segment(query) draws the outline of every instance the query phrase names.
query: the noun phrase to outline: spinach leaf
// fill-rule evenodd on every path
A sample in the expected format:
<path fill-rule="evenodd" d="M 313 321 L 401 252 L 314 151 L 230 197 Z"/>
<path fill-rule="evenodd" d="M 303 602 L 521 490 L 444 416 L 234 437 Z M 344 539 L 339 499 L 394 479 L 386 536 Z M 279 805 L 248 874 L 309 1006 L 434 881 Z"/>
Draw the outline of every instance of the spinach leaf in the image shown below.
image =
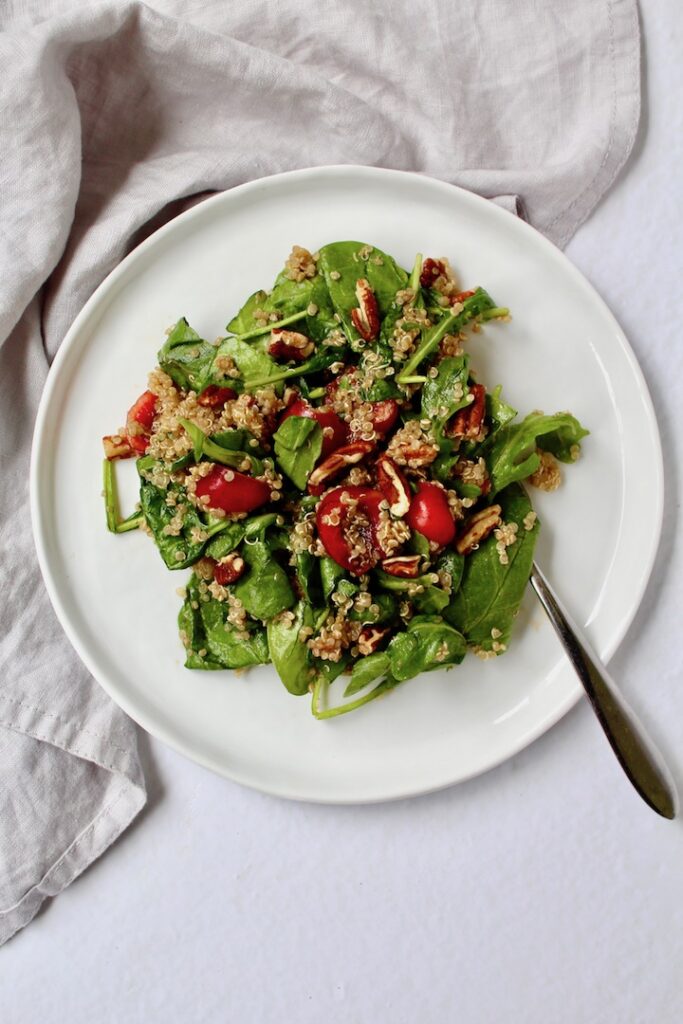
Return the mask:
<path fill-rule="evenodd" d="M 292 694 L 302 695 L 308 692 L 310 677 L 311 660 L 309 648 L 299 640 L 299 632 L 303 626 L 312 626 L 313 620 L 310 605 L 300 600 L 293 610 L 294 622 L 288 623 L 281 620 L 268 622 L 267 627 L 268 643 L 273 664 L 285 688 Z"/>
<path fill-rule="evenodd" d="M 412 553 L 419 554 L 429 561 L 431 557 L 431 553 L 428 539 L 418 531 L 412 531 L 409 543 L 409 549 Z"/>
<path fill-rule="evenodd" d="M 399 682 L 413 677 L 422 672 L 443 668 L 449 665 L 458 664 L 463 660 L 466 652 L 466 640 L 462 634 L 444 622 L 427 616 L 416 616 L 410 622 L 404 632 L 396 634 L 389 645 L 390 667 L 392 677 Z"/>
<path fill-rule="evenodd" d="M 214 462 L 236 469 L 240 469 L 245 459 L 249 459 L 252 474 L 258 475 L 263 472 L 263 463 L 252 454 L 242 451 L 238 451 L 218 443 L 206 436 L 202 430 L 192 422 L 183 418 L 179 418 L 179 422 L 188 434 L 193 443 L 193 453 L 195 461 L 199 462 L 203 456 Z"/>
<path fill-rule="evenodd" d="M 318 565 L 320 560 L 306 550 L 296 554 L 295 566 L 296 578 L 299 590 L 307 602 L 316 608 L 322 604 L 322 592 Z"/>
<path fill-rule="evenodd" d="M 436 615 L 442 612 L 447 606 L 450 600 L 450 596 L 444 589 L 432 584 L 428 584 L 423 589 L 412 598 L 414 606 L 420 613 L 430 615 Z"/>
<path fill-rule="evenodd" d="M 201 556 L 207 537 L 202 540 L 193 539 L 193 531 L 200 530 L 205 534 L 206 527 L 195 507 L 189 504 L 183 488 L 171 482 L 166 489 L 155 486 L 142 475 L 145 465 L 149 465 L 148 461 L 138 460 L 138 469 L 141 475 L 140 498 L 141 509 L 165 564 L 170 569 L 183 569 L 194 563 Z M 174 528 L 178 513 L 182 516 L 181 530 L 179 534 L 168 534 L 164 529 L 172 523 Z M 169 493 L 177 502 L 171 507 L 166 500 Z"/>
<path fill-rule="evenodd" d="M 421 406 L 423 418 L 428 418 L 442 429 L 451 417 L 459 410 L 467 406 L 468 389 L 469 358 L 466 354 L 460 356 L 444 358 L 438 365 L 436 377 L 429 377 L 422 387 Z"/>
<path fill-rule="evenodd" d="M 319 274 L 301 281 L 292 281 L 283 270 L 278 276 L 270 293 L 259 291 L 250 297 L 239 312 L 226 327 L 228 331 L 246 338 L 269 333 L 275 323 L 299 323 L 295 330 L 300 330 L 316 342 L 320 342 L 338 325 L 334 318 L 334 311 L 324 277 Z M 278 319 L 264 325 L 262 319 L 256 320 L 253 313 L 258 309 L 276 314 Z M 315 313 L 308 313 L 309 307 L 315 307 Z"/>
<path fill-rule="evenodd" d="M 514 481 L 523 480 L 535 472 L 540 464 L 540 458 L 535 448 L 539 447 L 550 452 L 563 462 L 574 461 L 574 447 L 588 434 L 575 417 L 566 412 L 549 415 L 533 412 L 518 424 L 510 424 L 501 428 L 482 452 L 487 462 L 492 485 L 491 497 Z"/>
<path fill-rule="evenodd" d="M 293 378 L 301 378 L 302 376 L 320 372 L 342 357 L 340 348 L 323 347 L 303 363 L 293 367 L 283 368 L 278 364 L 272 364 L 277 367 L 277 372 L 271 372 L 268 377 L 249 376 L 243 383 L 243 389 L 249 391 L 271 384 L 279 391 L 284 381 Z"/>
<path fill-rule="evenodd" d="M 235 550 L 244 539 L 245 529 L 243 520 L 229 523 L 220 533 L 209 541 L 205 550 L 205 555 L 218 560 Z"/>
<path fill-rule="evenodd" d="M 226 382 L 225 374 L 219 369 L 221 356 L 228 356 L 233 360 L 243 379 L 257 378 L 263 381 L 264 385 L 272 381 L 278 393 L 282 391 L 282 384 L 274 382 L 281 380 L 281 367 L 265 352 L 259 348 L 235 337 L 226 337 L 217 349 L 211 349 L 215 357 L 210 372 L 210 383 L 224 386 Z M 230 386 L 239 386 L 239 378 L 229 378 Z"/>
<path fill-rule="evenodd" d="M 243 632 L 236 629 L 227 619 L 229 609 L 226 602 L 221 602 L 212 599 L 207 602 L 200 602 L 199 608 L 204 628 L 207 652 L 225 668 L 244 668 L 270 661 L 266 631 L 261 627 L 250 626 L 246 638 Z"/>
<path fill-rule="evenodd" d="M 239 335 L 246 333 L 260 324 L 254 318 L 254 311 L 258 309 L 264 309 L 268 298 L 267 292 L 258 289 L 256 292 L 252 293 L 237 313 L 230 321 L 227 325 L 226 330 L 232 334 Z"/>
<path fill-rule="evenodd" d="M 345 690 L 344 697 L 353 696 L 372 682 L 383 677 L 390 671 L 390 655 L 386 652 L 378 652 L 359 659 L 354 665 L 350 681 Z"/>
<path fill-rule="evenodd" d="M 533 508 L 526 493 L 518 484 L 513 484 L 500 493 L 496 500 L 501 505 L 503 522 L 516 524 L 518 528 L 516 541 L 506 549 L 508 564 L 501 564 L 493 534 L 465 559 L 465 565 L 460 588 L 443 614 L 447 620 L 464 634 L 470 643 L 491 651 L 494 640 L 503 645 L 508 643 L 514 619 L 528 582 L 539 525 L 537 521 L 531 530 L 525 530 L 524 519 Z M 490 635 L 493 629 L 497 635 Z"/>
<path fill-rule="evenodd" d="M 175 325 L 158 354 L 159 365 L 180 388 L 201 392 L 207 385 L 210 368 L 216 354 L 216 348 L 202 339 L 189 325 L 185 318 L 181 318 Z"/>
<path fill-rule="evenodd" d="M 407 382 L 414 374 L 421 362 L 435 351 L 439 343 L 446 333 L 456 333 L 465 327 L 467 323 L 478 317 L 482 317 L 486 311 L 496 308 L 491 298 L 483 288 L 478 288 L 473 295 L 465 300 L 462 311 L 457 314 L 447 312 L 445 316 L 425 332 L 412 355 L 404 365 L 398 379 L 398 383 Z"/>
<path fill-rule="evenodd" d="M 351 608 L 348 613 L 348 618 L 353 621 L 359 621 L 365 624 L 383 624 L 391 621 L 397 617 L 398 609 L 398 603 L 395 597 L 388 593 L 381 593 L 372 596 L 372 604 L 364 609 Z"/>
<path fill-rule="evenodd" d="M 408 275 L 389 255 L 374 247 L 355 241 L 346 241 L 326 245 L 320 251 L 319 269 L 324 275 L 333 307 L 341 319 L 347 335 L 354 340 L 360 338 L 351 318 L 351 310 L 359 306 L 355 292 L 357 280 L 364 278 L 368 281 L 376 296 L 381 317 L 385 316 L 394 302 L 396 291 L 407 287 Z M 360 257 L 361 251 L 368 254 L 367 260 Z"/>
<path fill-rule="evenodd" d="M 276 459 L 281 469 L 292 481 L 299 490 L 305 490 L 309 476 L 321 454 L 323 439 L 322 428 L 315 420 L 297 416 L 289 416 L 280 426 L 273 437 Z"/>
<path fill-rule="evenodd" d="M 200 610 L 200 604 L 197 577 L 193 574 L 186 588 L 186 595 L 178 617 L 178 625 L 181 638 L 185 647 L 185 667 L 191 669 L 217 670 L 223 667 L 220 661 L 208 650 L 205 629 Z"/>
<path fill-rule="evenodd" d="M 286 573 L 273 556 L 269 545 L 260 540 L 242 546 L 242 554 L 249 567 L 248 572 L 236 583 L 234 591 L 235 595 L 243 604 L 247 612 L 255 618 L 265 621 L 282 611 L 291 607 L 296 601 Z"/>
<path fill-rule="evenodd" d="M 324 599 L 329 599 L 339 581 L 346 578 L 346 572 L 339 564 L 330 557 L 326 555 L 319 559 L 320 565 L 320 572 Z"/>
<path fill-rule="evenodd" d="M 451 593 L 454 594 L 460 587 L 465 565 L 465 557 L 454 551 L 445 551 L 438 559 L 435 565 L 434 570 L 438 573 L 447 573 L 451 578 Z"/>
<path fill-rule="evenodd" d="M 494 390 L 486 395 L 486 415 L 491 424 L 489 437 L 495 433 L 502 427 L 513 421 L 517 414 L 517 410 L 504 401 L 501 397 L 502 386 L 498 385 Z"/>

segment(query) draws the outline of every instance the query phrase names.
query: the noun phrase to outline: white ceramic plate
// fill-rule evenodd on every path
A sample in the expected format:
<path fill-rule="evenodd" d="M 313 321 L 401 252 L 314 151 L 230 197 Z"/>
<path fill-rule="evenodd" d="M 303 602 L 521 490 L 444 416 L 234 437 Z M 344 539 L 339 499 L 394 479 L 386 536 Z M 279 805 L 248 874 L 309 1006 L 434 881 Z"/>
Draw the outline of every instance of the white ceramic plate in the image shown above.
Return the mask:
<path fill-rule="evenodd" d="M 150 539 L 141 533 L 114 536 L 106 532 L 101 495 L 101 436 L 118 427 L 133 399 L 142 391 L 167 327 L 183 314 L 203 337 L 215 338 L 248 294 L 271 283 L 294 242 L 314 250 L 327 242 L 348 237 L 377 244 L 410 267 L 416 251 L 450 257 L 465 287 L 483 284 L 499 304 L 512 307 L 512 323 L 488 325 L 469 345 L 475 367 L 490 386 L 503 382 L 505 397 L 521 411 L 570 409 L 591 430 L 581 462 L 569 468 L 561 491 L 533 496 L 543 523 L 537 558 L 601 656 L 607 660 L 623 636 L 639 604 L 656 553 L 662 510 L 662 462 L 656 422 L 642 375 L 620 327 L 590 285 L 555 247 L 524 223 L 484 199 L 420 175 L 360 167 L 332 167 L 283 174 L 235 188 L 188 211 L 142 243 L 100 286 L 72 326 L 52 367 L 37 421 L 32 466 L 32 512 L 37 548 L 48 591 L 65 631 L 85 664 L 116 701 L 145 728 L 191 758 L 235 780 L 286 797 L 334 802 L 374 801 L 412 795 L 460 781 L 496 765 L 538 737 L 574 704 L 581 691 L 542 612 L 528 593 L 507 655 L 485 663 L 471 656 L 456 670 L 422 676 L 354 714 L 321 723 L 311 718 L 308 699 L 289 696 L 269 666 L 243 676 L 185 671 L 176 620 L 185 573 L 170 574 Z M 117 465 L 125 513 L 136 498 L 135 466 Z"/>

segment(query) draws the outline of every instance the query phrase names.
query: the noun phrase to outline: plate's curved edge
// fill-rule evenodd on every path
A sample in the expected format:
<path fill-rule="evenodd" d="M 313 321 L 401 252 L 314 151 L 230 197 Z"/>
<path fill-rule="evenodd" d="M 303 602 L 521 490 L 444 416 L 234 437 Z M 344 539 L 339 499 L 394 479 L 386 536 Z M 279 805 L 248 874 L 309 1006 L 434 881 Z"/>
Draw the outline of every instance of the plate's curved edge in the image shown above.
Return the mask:
<path fill-rule="evenodd" d="M 620 347 L 638 384 L 649 427 L 649 441 L 654 458 L 652 466 L 656 483 L 655 505 L 650 509 L 657 526 L 650 535 L 650 546 L 642 563 L 642 570 L 630 612 L 624 616 L 610 643 L 598 652 L 607 661 L 621 643 L 638 611 L 653 568 L 660 540 L 663 521 L 663 452 L 652 399 L 642 370 L 623 330 L 604 300 L 578 269 L 553 243 L 528 223 L 487 199 L 453 184 L 413 172 L 348 164 L 298 169 L 250 181 L 209 198 L 174 218 L 152 234 L 126 256 L 97 287 L 71 325 L 51 366 L 39 405 L 32 442 L 29 474 L 31 523 L 40 568 L 47 591 L 60 624 L 79 657 L 106 692 L 130 717 L 154 736 L 191 760 L 232 781 L 273 796 L 307 802 L 339 805 L 387 802 L 435 792 L 476 777 L 495 768 L 531 744 L 567 714 L 583 694 L 578 682 L 554 710 L 524 734 L 501 755 L 495 755 L 469 772 L 410 790 L 403 786 L 400 791 L 364 796 L 334 797 L 293 792 L 275 785 L 262 785 L 200 754 L 142 713 L 94 668 L 71 627 L 51 571 L 40 507 L 42 442 L 50 410 L 50 401 L 62 365 L 67 359 L 74 342 L 98 305 L 102 295 L 114 290 L 120 279 L 151 250 L 162 243 L 167 233 L 177 229 L 178 223 L 204 217 L 212 206 L 221 204 L 227 197 L 256 191 L 265 184 L 341 174 L 372 178 L 389 177 L 428 184 L 450 193 L 456 191 L 464 201 L 487 210 L 487 215 L 515 225 L 514 230 L 530 233 L 546 252 L 600 308 L 611 324 Z M 569 665 L 561 673 L 572 676 Z"/>

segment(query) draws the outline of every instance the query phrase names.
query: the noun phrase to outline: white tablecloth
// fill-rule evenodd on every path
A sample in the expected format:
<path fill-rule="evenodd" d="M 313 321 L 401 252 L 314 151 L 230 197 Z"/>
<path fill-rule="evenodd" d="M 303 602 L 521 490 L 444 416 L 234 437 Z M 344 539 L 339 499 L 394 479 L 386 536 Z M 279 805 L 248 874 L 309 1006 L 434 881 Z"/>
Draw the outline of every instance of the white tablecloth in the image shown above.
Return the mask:
<path fill-rule="evenodd" d="M 258 1022 L 481 1024 L 678 1024 L 683 1018 L 683 825 L 656 819 L 629 789 L 587 708 L 581 706 L 524 753 L 482 778 L 429 797 L 377 807 L 331 808 L 284 803 L 215 778 L 157 743 L 143 738 L 142 754 L 150 793 L 150 811 L 99 861 L 0 952 L 0 1013 L 5 1024 L 121 1024 L 245 1021 Z M 683 141 L 680 11 L 677 0 L 661 0 L 643 10 L 648 83 L 642 133 L 628 171 L 566 250 L 615 310 L 639 356 L 657 407 L 667 468 L 666 523 L 655 571 L 640 613 L 610 668 L 669 755 L 683 793 L 683 693 L 677 644 L 683 555 L 677 533 L 683 418 L 683 355 L 678 318 Z"/>

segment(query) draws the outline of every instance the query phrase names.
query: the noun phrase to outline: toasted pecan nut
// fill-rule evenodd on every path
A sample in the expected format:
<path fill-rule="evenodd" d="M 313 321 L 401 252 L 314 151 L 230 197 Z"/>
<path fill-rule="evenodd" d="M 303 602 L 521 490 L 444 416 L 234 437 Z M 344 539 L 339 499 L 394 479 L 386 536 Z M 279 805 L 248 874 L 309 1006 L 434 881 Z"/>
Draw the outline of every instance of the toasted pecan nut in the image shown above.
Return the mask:
<path fill-rule="evenodd" d="M 374 442 L 366 441 L 356 441 L 338 448 L 313 470 L 308 479 L 308 489 L 310 494 L 315 495 L 321 494 L 331 480 L 346 469 L 361 462 L 374 447 Z"/>
<path fill-rule="evenodd" d="M 467 406 L 457 412 L 447 430 L 448 436 L 472 440 L 477 438 L 480 433 L 486 410 L 485 396 L 487 391 L 484 386 L 479 384 L 472 384 L 469 391 L 473 396 L 473 401 Z"/>
<path fill-rule="evenodd" d="M 103 446 L 105 455 L 108 460 L 123 459 L 131 457 L 134 453 L 127 437 L 123 435 L 107 435 L 102 438 Z"/>
<path fill-rule="evenodd" d="M 268 347 L 268 354 L 277 359 L 304 361 L 314 350 L 314 345 L 310 338 L 302 333 L 281 328 L 276 328 L 271 331 L 271 335 Z"/>
<path fill-rule="evenodd" d="M 365 626 L 361 632 L 357 642 L 360 655 L 367 656 L 375 652 L 390 631 L 389 627 Z"/>
<path fill-rule="evenodd" d="M 417 554 L 413 555 L 403 555 L 390 557 L 383 560 L 381 564 L 382 569 L 389 575 L 399 578 L 406 578 L 415 579 L 420 573 L 420 555 Z"/>
<path fill-rule="evenodd" d="M 482 541 L 488 537 L 501 522 L 501 506 L 496 504 L 486 507 L 468 518 L 463 524 L 462 531 L 456 542 L 456 549 L 459 554 L 466 555 L 472 552 Z"/>
<path fill-rule="evenodd" d="M 234 551 L 218 561 L 214 568 L 214 578 L 217 583 L 224 586 L 236 582 L 243 574 L 245 570 L 245 560 Z"/>
<path fill-rule="evenodd" d="M 386 455 L 382 455 L 377 461 L 376 468 L 378 485 L 384 496 L 389 503 L 389 511 L 394 517 L 402 518 L 408 513 L 412 495 L 408 484 L 402 473 L 392 459 Z"/>
<path fill-rule="evenodd" d="M 363 278 L 357 280 L 355 290 L 359 306 L 351 310 L 351 316 L 354 326 L 363 339 L 367 342 L 374 340 L 379 335 L 380 323 L 379 308 L 375 294 L 367 280 Z"/>

